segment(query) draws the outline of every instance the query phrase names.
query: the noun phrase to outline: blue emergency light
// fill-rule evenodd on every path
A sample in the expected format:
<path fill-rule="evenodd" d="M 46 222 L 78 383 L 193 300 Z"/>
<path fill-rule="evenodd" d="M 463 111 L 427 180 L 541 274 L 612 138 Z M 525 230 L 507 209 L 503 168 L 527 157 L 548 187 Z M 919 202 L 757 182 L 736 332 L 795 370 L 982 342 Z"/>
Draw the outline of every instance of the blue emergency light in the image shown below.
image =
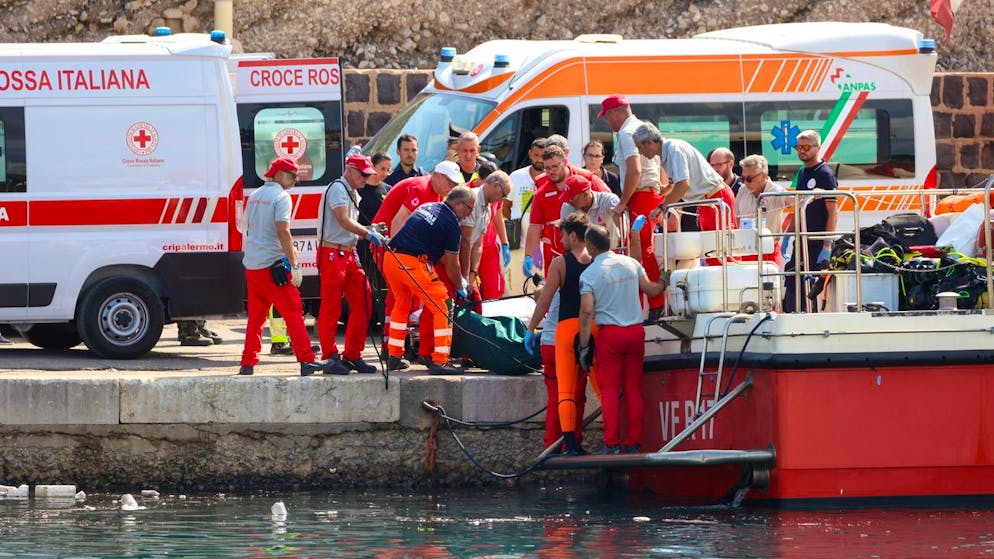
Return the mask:
<path fill-rule="evenodd" d="M 166 26 L 155 27 L 154 36 L 167 36 L 172 35 L 171 28 Z"/>
<path fill-rule="evenodd" d="M 919 42 L 919 53 L 924 54 L 930 54 L 936 52 L 936 41 L 931 39 L 921 39 Z"/>
<path fill-rule="evenodd" d="M 510 62 L 509 56 L 505 54 L 496 54 L 494 61 L 494 68 L 505 68 L 509 66 Z"/>
<path fill-rule="evenodd" d="M 212 30 L 210 33 L 210 41 L 220 44 L 225 44 L 226 40 L 226 33 L 222 30 Z"/>
<path fill-rule="evenodd" d="M 450 47 L 444 47 L 441 49 L 440 62 L 451 62 L 457 54 L 456 48 Z"/>

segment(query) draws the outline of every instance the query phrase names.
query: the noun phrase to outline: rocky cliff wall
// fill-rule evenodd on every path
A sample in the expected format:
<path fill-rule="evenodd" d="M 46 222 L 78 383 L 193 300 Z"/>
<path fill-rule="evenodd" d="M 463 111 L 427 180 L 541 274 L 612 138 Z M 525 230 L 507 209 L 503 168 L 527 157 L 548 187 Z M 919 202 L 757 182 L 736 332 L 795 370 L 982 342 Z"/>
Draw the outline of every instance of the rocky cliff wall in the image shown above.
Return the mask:
<path fill-rule="evenodd" d="M 496 38 L 567 39 L 582 33 L 618 33 L 627 38 L 679 38 L 726 27 L 784 22 L 830 20 L 883 22 L 921 30 L 926 36 L 942 40 L 943 30 L 930 19 L 926 0 L 654 0 L 619 0 L 587 3 L 564 0 L 519 0 L 446 2 L 438 0 L 373 0 L 365 2 L 343 2 L 339 0 L 283 0 L 234 0 L 234 33 L 247 51 L 272 51 L 282 56 L 340 55 L 346 66 L 361 68 L 434 68 L 440 46 L 453 46 L 464 52 L 477 43 Z M 168 25 L 177 31 L 204 32 L 213 28 L 213 1 L 203 0 L 0 0 L 0 40 L 7 42 L 95 41 L 111 34 L 148 32 L 156 26 Z M 994 37 L 994 0 L 964 0 L 950 44 L 939 48 L 941 71 L 989 71 L 994 69 L 994 49 L 988 48 Z"/>

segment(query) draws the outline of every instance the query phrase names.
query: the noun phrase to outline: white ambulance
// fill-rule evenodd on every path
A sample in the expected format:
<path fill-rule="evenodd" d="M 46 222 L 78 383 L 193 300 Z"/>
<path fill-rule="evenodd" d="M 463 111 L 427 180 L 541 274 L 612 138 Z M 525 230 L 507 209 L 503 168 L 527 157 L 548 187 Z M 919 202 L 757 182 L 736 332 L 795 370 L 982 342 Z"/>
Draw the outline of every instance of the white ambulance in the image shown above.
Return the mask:
<path fill-rule="evenodd" d="M 930 97 L 936 57 L 934 41 L 924 39 L 918 31 L 881 24 L 820 22 L 764 25 L 711 32 L 680 40 L 626 40 L 616 35 L 584 35 L 572 40 L 550 41 L 503 40 L 486 42 L 461 55 L 447 47 L 428 87 L 363 148 L 365 152 L 388 151 L 400 134 L 412 134 L 420 140 L 419 165 L 428 167 L 446 156 L 446 140 L 453 130 L 473 130 L 481 136 L 482 151 L 492 153 L 507 172 L 528 165 L 527 152 L 533 138 L 558 133 L 568 137 L 572 162 L 579 165 L 583 146 L 590 139 L 600 140 L 606 147 L 606 164 L 610 164 L 614 150 L 612 133 L 604 119 L 597 118 L 601 100 L 612 94 L 627 94 L 635 115 L 656 124 L 664 135 L 687 140 L 705 155 L 717 147 L 730 147 L 738 160 L 749 154 L 763 154 L 770 162 L 772 179 L 789 183 L 800 166 L 793 148 L 798 132 L 811 128 L 822 131 L 822 157 L 831 163 L 843 188 L 890 188 L 895 190 L 936 186 L 934 137 Z M 887 196 L 868 199 L 869 211 L 891 211 L 920 204 L 916 196 Z"/>
<path fill-rule="evenodd" d="M 98 356 L 127 359 L 144 354 L 155 345 L 168 321 L 243 312 L 244 272 L 241 263 L 242 234 L 236 228 L 244 187 L 260 185 L 268 162 L 275 156 L 294 156 L 310 173 L 295 193 L 295 212 L 310 211 L 304 194 L 313 189 L 314 218 L 321 187 L 341 174 L 341 72 L 336 59 L 288 61 L 261 56 L 232 61 L 225 37 L 218 33 L 112 37 L 95 44 L 0 44 L 0 262 L 0 324 L 13 324 L 33 345 L 63 350 L 83 342 Z M 237 76 L 238 103 L 230 74 Z"/>

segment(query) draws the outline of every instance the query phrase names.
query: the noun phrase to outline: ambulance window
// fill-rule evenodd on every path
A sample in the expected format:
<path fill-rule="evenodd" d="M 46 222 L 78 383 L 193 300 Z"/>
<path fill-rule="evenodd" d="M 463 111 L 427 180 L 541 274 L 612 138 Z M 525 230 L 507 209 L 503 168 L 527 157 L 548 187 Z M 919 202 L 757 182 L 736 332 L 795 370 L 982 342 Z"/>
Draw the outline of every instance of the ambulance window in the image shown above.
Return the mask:
<path fill-rule="evenodd" d="M 706 156 L 716 147 L 727 147 L 734 152 L 737 160 L 744 156 L 743 149 L 742 105 L 735 103 L 637 103 L 632 105 L 632 111 L 638 118 L 652 122 L 659 128 L 663 136 L 681 139 L 689 143 Z M 600 110 L 600 104 L 589 105 L 588 111 L 590 120 L 590 139 L 601 141 L 605 147 L 605 164 L 613 171 L 617 169 L 613 161 L 615 149 L 616 135 L 610 130 L 605 119 L 596 116 Z"/>
<path fill-rule="evenodd" d="M 11 107 L 0 108 L 0 193 L 26 192 L 25 138 L 23 109 Z"/>
<path fill-rule="evenodd" d="M 540 137 L 547 137 L 554 134 L 567 135 L 569 124 L 569 110 L 563 106 L 547 106 L 545 107 L 531 107 L 519 110 L 511 115 L 490 132 L 481 142 L 481 151 L 493 154 L 500 168 L 508 173 L 529 164 L 527 153 L 533 140 Z"/>
<path fill-rule="evenodd" d="M 800 165 L 793 148 L 797 134 L 807 128 L 821 132 L 823 150 L 832 147 L 832 138 L 836 130 L 843 129 L 843 136 L 835 145 L 829 159 L 839 180 L 870 180 L 877 177 L 896 178 L 910 178 L 915 176 L 915 141 L 911 100 L 868 100 L 857 110 L 850 103 L 837 108 L 835 102 L 801 102 L 759 103 L 747 105 L 750 127 L 747 137 L 751 153 L 761 153 L 770 161 L 771 174 L 777 180 L 791 180 Z"/>
<path fill-rule="evenodd" d="M 261 179 L 272 160 L 281 157 L 289 157 L 295 160 L 300 168 L 298 176 L 301 183 L 324 175 L 326 164 L 326 153 L 324 148 L 325 122 L 322 112 L 315 107 L 279 107 L 263 109 L 256 114 L 254 121 L 255 168 L 257 176 Z"/>

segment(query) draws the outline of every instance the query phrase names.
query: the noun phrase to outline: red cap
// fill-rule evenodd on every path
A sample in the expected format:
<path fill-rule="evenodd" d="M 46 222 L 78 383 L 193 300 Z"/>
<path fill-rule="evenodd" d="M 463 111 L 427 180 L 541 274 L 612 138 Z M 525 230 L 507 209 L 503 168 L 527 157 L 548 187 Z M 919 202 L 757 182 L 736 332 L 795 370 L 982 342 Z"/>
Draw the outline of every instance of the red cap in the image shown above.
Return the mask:
<path fill-rule="evenodd" d="M 604 117 L 607 112 L 612 109 L 625 106 L 629 106 L 630 104 L 626 96 L 618 94 L 607 96 L 601 103 L 602 108 L 597 117 Z"/>
<path fill-rule="evenodd" d="M 269 168 L 263 176 L 266 178 L 274 178 L 277 172 L 284 171 L 295 173 L 299 173 L 299 167 L 293 159 L 289 158 L 279 158 L 272 162 Z"/>
<path fill-rule="evenodd" d="M 584 177 L 579 175 L 571 175 L 565 182 L 566 188 L 560 195 L 560 201 L 564 203 L 571 203 L 575 196 L 580 193 L 591 189 L 592 185 L 590 181 Z"/>
<path fill-rule="evenodd" d="M 370 157 L 360 154 L 356 154 L 349 156 L 346 160 L 346 165 L 354 167 L 364 175 L 371 175 L 376 172 L 371 161 Z"/>

